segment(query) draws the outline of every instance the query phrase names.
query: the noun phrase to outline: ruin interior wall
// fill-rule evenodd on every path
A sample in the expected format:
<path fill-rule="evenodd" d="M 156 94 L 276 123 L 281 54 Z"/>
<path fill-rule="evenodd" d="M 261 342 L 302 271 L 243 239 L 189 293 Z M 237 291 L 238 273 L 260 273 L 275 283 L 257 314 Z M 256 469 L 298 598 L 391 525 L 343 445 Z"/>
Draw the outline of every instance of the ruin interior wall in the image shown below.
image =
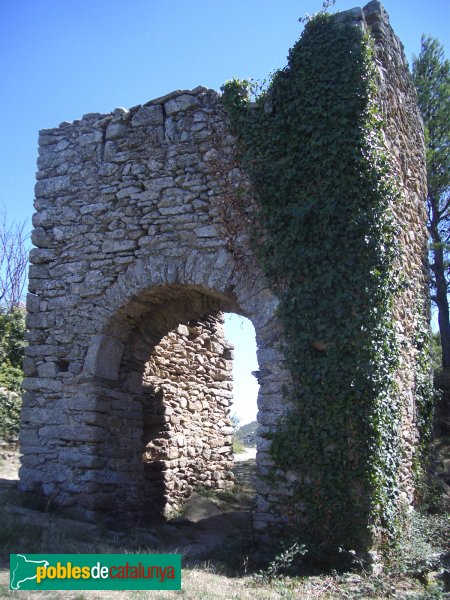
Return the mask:
<path fill-rule="evenodd" d="M 233 484 L 233 457 L 232 448 L 233 430 L 229 415 L 232 398 L 232 347 L 224 338 L 222 314 L 218 313 L 201 321 L 191 321 L 168 333 L 153 350 L 145 367 L 142 390 L 143 417 L 144 471 L 149 484 L 148 497 L 156 496 L 151 490 L 154 480 L 164 479 L 164 512 L 179 508 L 183 501 L 200 486 L 214 490 L 229 489 Z"/>

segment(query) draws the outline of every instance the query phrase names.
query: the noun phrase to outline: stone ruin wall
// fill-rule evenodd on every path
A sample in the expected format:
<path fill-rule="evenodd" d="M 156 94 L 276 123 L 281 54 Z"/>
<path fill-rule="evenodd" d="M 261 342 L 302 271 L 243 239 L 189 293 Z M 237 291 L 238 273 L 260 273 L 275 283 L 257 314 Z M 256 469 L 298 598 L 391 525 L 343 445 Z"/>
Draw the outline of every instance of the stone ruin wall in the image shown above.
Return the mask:
<path fill-rule="evenodd" d="M 196 321 L 207 327 L 207 318 L 228 310 L 250 317 L 256 331 L 262 384 L 259 397 L 261 441 L 287 408 L 280 389 L 288 379 L 280 349 L 282 334 L 280 323 L 274 318 L 277 302 L 259 268 L 249 269 L 235 255 L 251 257 L 247 230 L 231 241 L 224 220 L 224 204 L 246 177 L 235 167 L 233 138 L 229 133 L 219 96 L 212 90 L 198 89 L 176 92 L 129 110 L 117 109 L 108 115 L 88 114 L 78 121 L 40 132 L 35 208 L 27 303 L 29 342 L 26 352 L 21 436 L 22 460 L 20 489 L 50 495 L 54 503 L 75 515 L 94 520 L 105 515 L 134 520 L 176 504 L 181 496 L 194 482 L 190 471 L 183 480 L 175 458 L 165 461 L 163 475 L 156 475 L 145 459 L 145 401 L 149 398 L 146 365 L 154 348 L 180 325 Z M 229 407 L 218 401 L 230 395 L 226 378 L 203 391 L 212 404 L 191 420 L 204 428 L 203 441 L 209 436 L 212 457 L 200 465 L 196 455 L 197 482 L 219 488 L 230 485 Z M 211 363 L 225 361 L 228 349 L 215 330 L 216 341 L 211 347 Z M 259 468 L 264 470 L 270 462 L 269 450 L 260 445 Z M 277 519 L 274 512 L 266 518 L 262 512 L 254 518 L 261 528 Z M 172 423 L 160 439 L 175 440 L 176 423 Z M 193 387 L 188 406 L 200 407 Z M 272 499 L 284 492 L 271 491 Z M 178 444 L 169 453 L 180 452 Z"/>
<path fill-rule="evenodd" d="M 246 315 L 255 326 L 259 368 L 257 482 L 257 503 L 252 526 L 262 538 L 289 526 L 292 487 L 302 475 L 273 464 L 270 452 L 270 436 L 289 407 L 281 389 L 291 381 L 282 355 L 283 331 L 276 315 L 277 300 L 258 265 L 253 262 L 249 239 L 252 202 L 244 215 L 233 213 L 233 198 L 240 187 L 249 187 L 245 175 L 235 166 L 235 144 L 218 94 L 201 87 L 188 91 L 178 91 L 129 110 L 119 108 L 106 115 L 95 113 L 40 133 L 37 181 L 27 304 L 28 341 L 25 363 L 24 398 L 20 439 L 22 454 L 20 489 L 50 496 L 55 504 L 83 518 L 97 519 L 106 513 L 135 521 L 142 513 L 177 505 L 196 481 L 221 487 L 231 483 L 228 409 L 229 357 L 213 317 L 224 311 Z M 427 242 L 422 203 L 425 189 L 422 129 L 401 46 L 377 1 L 364 8 L 351 11 L 356 26 L 369 27 L 375 40 L 380 80 L 379 98 L 386 115 L 386 139 L 394 155 L 405 202 L 398 211 L 404 251 L 400 265 L 410 285 L 397 300 L 397 328 L 406 345 L 399 376 L 404 409 L 402 431 L 405 458 L 402 471 L 405 498 L 412 500 L 411 464 L 415 445 L 414 360 L 411 339 L 417 318 L 418 302 L 424 302 L 424 265 L 419 257 Z M 198 397 L 199 370 L 179 373 L 179 364 L 167 359 L 168 347 L 190 349 L 181 360 L 193 360 L 198 368 L 205 346 L 197 345 L 207 329 L 217 345 L 202 376 L 213 379 Z M 160 472 L 147 458 L 157 448 L 165 452 Z M 178 377 L 190 379 L 188 398 L 173 381 L 174 369 Z M 194 322 L 201 332 L 196 338 L 184 335 Z M 214 360 L 225 379 L 214 381 Z M 162 389 L 164 407 L 153 408 Z M 193 431 L 194 443 L 178 444 Z M 202 453 L 195 429 L 202 427 Z"/>
<path fill-rule="evenodd" d="M 402 415 L 400 437 L 403 456 L 399 476 L 402 488 L 402 499 L 407 505 L 414 501 L 414 488 L 413 463 L 418 440 L 415 399 L 416 379 L 416 351 L 413 342 L 420 313 L 427 318 L 429 310 L 428 287 L 428 274 L 426 266 L 427 246 L 427 236 L 424 226 L 427 219 L 425 201 L 427 188 L 423 126 L 416 102 L 416 94 L 401 43 L 390 26 L 386 13 L 380 3 L 374 2 L 364 9 L 364 18 L 375 42 L 376 61 L 379 77 L 378 100 L 385 122 L 385 140 L 391 155 L 397 185 L 401 193 L 401 200 L 394 210 L 399 228 L 401 251 L 398 267 L 403 279 L 403 288 L 396 300 L 394 311 L 397 338 L 401 349 L 401 365 L 397 373 L 397 381 L 401 398 Z"/>
<path fill-rule="evenodd" d="M 229 416 L 230 405 L 232 401 L 232 346 L 224 339 L 223 318 L 220 314 L 201 321 L 191 321 L 168 333 L 153 350 L 145 368 L 143 383 L 143 431 L 145 474 L 149 483 L 148 498 L 154 498 L 158 495 L 150 489 L 163 480 L 164 513 L 177 508 L 199 485 L 216 490 L 231 488 L 233 484 L 233 455 L 232 450 L 233 430 Z"/>

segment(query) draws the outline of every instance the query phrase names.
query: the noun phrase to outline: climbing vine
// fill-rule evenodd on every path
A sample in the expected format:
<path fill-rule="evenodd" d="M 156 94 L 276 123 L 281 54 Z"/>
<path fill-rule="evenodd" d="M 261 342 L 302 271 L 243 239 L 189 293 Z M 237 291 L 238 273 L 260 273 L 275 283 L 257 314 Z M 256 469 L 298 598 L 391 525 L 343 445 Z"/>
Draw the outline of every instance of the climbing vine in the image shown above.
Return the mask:
<path fill-rule="evenodd" d="M 252 82 L 232 80 L 223 86 L 223 100 L 238 140 L 240 162 L 250 177 L 258 205 L 254 239 L 259 259 L 272 286 L 280 300 L 279 313 L 286 330 L 285 357 L 294 382 L 287 394 L 295 407 L 273 435 L 271 451 L 276 464 L 296 472 L 299 480 L 290 497 L 293 519 L 301 531 L 302 540 L 335 549 L 345 541 L 347 547 L 358 551 L 375 535 L 380 542 L 394 538 L 398 489 L 400 407 L 395 376 L 400 353 L 392 320 L 393 301 L 398 288 L 399 230 L 392 210 L 399 199 L 382 134 L 382 121 L 376 99 L 376 73 L 370 37 L 358 27 L 336 22 L 324 13 L 308 21 L 302 36 L 289 53 L 287 67 L 276 73 L 266 91 L 251 102 Z"/>
<path fill-rule="evenodd" d="M 415 390 L 416 421 L 419 437 L 419 441 L 413 461 L 413 469 L 415 477 L 416 494 L 418 503 L 428 502 L 426 496 L 430 494 L 430 484 L 432 488 L 431 466 L 433 458 L 432 432 L 432 425 L 435 406 L 438 400 L 438 393 L 434 388 L 430 374 L 431 356 L 431 345 L 429 321 L 420 309 L 413 342 L 413 347 L 416 353 Z"/>
<path fill-rule="evenodd" d="M 437 398 L 430 375 L 431 351 L 430 330 L 428 320 L 419 311 L 419 316 L 416 328 L 413 344 L 417 354 L 416 363 L 416 385 L 415 394 L 417 417 L 417 426 L 419 433 L 420 444 L 418 450 L 422 463 L 427 463 L 430 459 L 430 455 L 432 440 L 432 429 L 430 426 L 433 416 L 435 403 Z"/>

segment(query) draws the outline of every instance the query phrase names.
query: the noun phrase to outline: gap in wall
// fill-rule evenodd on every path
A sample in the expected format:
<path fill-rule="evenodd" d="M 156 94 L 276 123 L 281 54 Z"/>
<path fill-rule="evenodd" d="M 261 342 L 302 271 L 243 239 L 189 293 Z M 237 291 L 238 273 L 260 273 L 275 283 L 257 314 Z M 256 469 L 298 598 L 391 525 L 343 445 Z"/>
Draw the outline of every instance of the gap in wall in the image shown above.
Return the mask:
<path fill-rule="evenodd" d="M 257 347 L 254 326 L 249 319 L 235 313 L 224 313 L 224 319 L 225 337 L 234 347 L 233 370 L 233 403 L 231 407 L 231 415 L 236 415 L 239 419 L 239 426 L 249 423 L 257 420 L 257 399 L 259 387 L 256 377 L 251 373 L 259 369 L 257 358 Z"/>

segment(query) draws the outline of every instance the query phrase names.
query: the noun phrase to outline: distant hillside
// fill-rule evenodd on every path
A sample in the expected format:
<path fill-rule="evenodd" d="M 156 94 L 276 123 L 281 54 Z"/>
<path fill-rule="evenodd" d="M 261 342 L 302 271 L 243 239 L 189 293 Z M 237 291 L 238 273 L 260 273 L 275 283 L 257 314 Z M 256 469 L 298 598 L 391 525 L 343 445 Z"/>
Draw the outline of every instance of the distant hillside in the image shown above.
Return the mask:
<path fill-rule="evenodd" d="M 257 430 L 258 424 L 256 420 L 251 423 L 244 425 L 237 430 L 236 435 L 242 442 L 246 447 L 256 447 L 256 440 Z"/>

